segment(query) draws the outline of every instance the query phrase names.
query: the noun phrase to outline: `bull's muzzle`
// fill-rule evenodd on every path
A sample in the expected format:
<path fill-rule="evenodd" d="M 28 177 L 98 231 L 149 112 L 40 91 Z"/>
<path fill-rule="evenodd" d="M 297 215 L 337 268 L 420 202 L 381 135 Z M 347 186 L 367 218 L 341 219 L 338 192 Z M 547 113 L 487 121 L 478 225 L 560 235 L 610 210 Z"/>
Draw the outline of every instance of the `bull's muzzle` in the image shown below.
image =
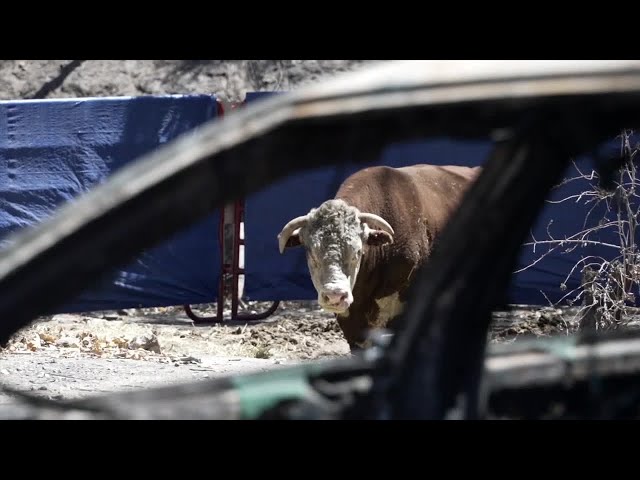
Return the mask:
<path fill-rule="evenodd" d="M 342 313 L 348 309 L 352 302 L 352 298 L 349 291 L 341 288 L 332 288 L 330 289 L 326 289 L 321 293 L 319 301 L 320 305 L 325 309 L 334 313 Z"/>

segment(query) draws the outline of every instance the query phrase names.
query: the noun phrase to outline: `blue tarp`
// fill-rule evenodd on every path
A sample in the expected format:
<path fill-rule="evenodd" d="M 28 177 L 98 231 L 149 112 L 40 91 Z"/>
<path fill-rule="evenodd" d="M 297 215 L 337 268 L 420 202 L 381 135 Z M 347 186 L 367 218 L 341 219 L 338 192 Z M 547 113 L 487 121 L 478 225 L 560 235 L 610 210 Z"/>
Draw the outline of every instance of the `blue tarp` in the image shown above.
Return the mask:
<path fill-rule="evenodd" d="M 0 102 L 0 248 L 7 245 L 6 236 L 15 230 L 38 223 L 52 214 L 58 206 L 68 202 L 102 182 L 112 173 L 138 157 L 217 116 L 217 102 L 214 96 L 206 95 L 181 96 L 177 95 Z M 216 213 L 151 250 L 144 252 L 131 264 L 113 271 L 101 282 L 55 312 L 72 312 L 124 308 L 206 303 L 216 301 L 220 264 L 220 249 L 218 237 L 218 214 Z"/>
<path fill-rule="evenodd" d="M 303 249 L 292 249 L 280 256 L 276 236 L 287 221 L 294 217 L 304 214 L 335 194 L 341 182 L 350 174 L 367 165 L 351 163 L 345 158 L 343 164 L 292 175 L 246 198 L 245 227 L 245 295 L 247 299 L 264 301 L 316 299 L 317 295 L 309 276 Z M 548 256 L 531 268 L 514 275 L 509 296 L 510 303 L 535 305 L 548 304 L 548 299 L 555 302 L 572 289 L 579 286 L 580 276 L 579 269 L 565 282 L 565 278 L 573 266 L 583 255 L 600 255 L 608 258 L 616 252 L 604 247 L 588 245 L 567 253 L 558 251 Z M 391 145 L 373 164 L 399 166 L 421 163 L 466 165 L 474 166 L 483 164 L 491 147 L 490 142 L 464 142 L 445 139 Z M 555 238 L 571 235 L 580 231 L 591 206 L 569 201 L 559 204 L 547 204 L 532 230 L 537 240 L 547 240 L 547 224 L 553 220 L 550 230 Z M 586 181 L 576 181 L 554 190 L 548 198 L 557 200 L 583 191 L 588 185 Z M 535 253 L 531 247 L 522 247 L 518 269 L 530 264 L 546 250 L 547 246 L 538 246 Z M 252 92 L 247 95 L 247 102 L 255 101 L 274 92 Z M 580 158 L 575 161 L 581 169 L 591 172 L 591 159 Z M 595 225 L 602 217 L 602 209 L 591 213 L 589 225 Z M 610 151 L 619 151 L 619 140 L 613 140 L 607 147 Z M 577 173 L 571 166 L 566 177 L 573 177 Z M 566 291 L 561 288 L 562 282 L 567 284 Z"/>

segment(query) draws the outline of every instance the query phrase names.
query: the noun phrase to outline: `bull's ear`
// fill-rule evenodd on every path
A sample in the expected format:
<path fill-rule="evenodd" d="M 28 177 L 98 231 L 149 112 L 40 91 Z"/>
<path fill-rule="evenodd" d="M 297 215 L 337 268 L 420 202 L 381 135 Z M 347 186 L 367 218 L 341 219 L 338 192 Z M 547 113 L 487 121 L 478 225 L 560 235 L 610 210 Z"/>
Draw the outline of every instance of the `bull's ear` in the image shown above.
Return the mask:
<path fill-rule="evenodd" d="M 388 232 L 380 230 L 369 230 L 366 241 L 367 245 L 372 246 L 379 246 L 384 245 L 389 243 L 393 243 L 393 238 Z"/>
<path fill-rule="evenodd" d="M 285 248 L 291 248 L 296 247 L 302 245 L 302 243 L 300 237 L 298 233 L 295 233 L 290 236 L 285 245 Z"/>
<path fill-rule="evenodd" d="M 300 230 L 298 227 L 292 234 L 291 234 L 286 243 L 284 247 L 285 249 L 290 248 L 297 247 L 303 244 L 299 234 Z"/>

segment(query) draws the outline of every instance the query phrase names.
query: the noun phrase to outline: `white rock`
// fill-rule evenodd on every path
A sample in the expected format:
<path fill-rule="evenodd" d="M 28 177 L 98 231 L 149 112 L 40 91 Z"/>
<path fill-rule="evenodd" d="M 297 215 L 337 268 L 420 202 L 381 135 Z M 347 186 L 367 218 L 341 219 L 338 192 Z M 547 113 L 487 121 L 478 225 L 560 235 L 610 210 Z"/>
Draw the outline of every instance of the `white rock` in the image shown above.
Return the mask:
<path fill-rule="evenodd" d="M 161 353 L 160 345 L 157 338 L 154 334 L 150 333 L 146 333 L 135 337 L 130 341 L 128 345 L 129 349 L 141 349 L 151 351 L 157 353 Z"/>

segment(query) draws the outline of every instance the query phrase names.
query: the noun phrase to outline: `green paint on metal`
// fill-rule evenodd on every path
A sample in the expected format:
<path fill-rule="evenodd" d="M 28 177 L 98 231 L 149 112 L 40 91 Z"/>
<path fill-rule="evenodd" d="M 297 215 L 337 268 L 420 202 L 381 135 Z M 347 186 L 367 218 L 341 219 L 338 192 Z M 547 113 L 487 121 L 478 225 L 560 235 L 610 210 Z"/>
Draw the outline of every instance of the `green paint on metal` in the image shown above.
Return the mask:
<path fill-rule="evenodd" d="M 560 358 L 563 360 L 568 361 L 575 359 L 576 345 L 576 339 L 573 337 L 565 337 L 567 338 L 548 339 L 540 342 L 539 348 Z"/>
<path fill-rule="evenodd" d="M 556 356 L 564 360 L 572 360 L 575 356 L 577 345 L 577 336 L 559 336 L 548 338 L 538 338 L 530 340 L 522 340 L 516 343 L 506 345 L 498 344 L 489 349 L 489 356 L 514 354 L 520 352 L 545 352 Z"/>
<path fill-rule="evenodd" d="M 323 365 L 307 364 L 260 373 L 237 376 L 231 379 L 240 398 L 241 410 L 241 418 L 248 419 L 255 419 L 266 410 L 274 406 L 280 401 L 302 399 L 311 391 L 308 382 L 309 375 L 322 369 Z"/>

